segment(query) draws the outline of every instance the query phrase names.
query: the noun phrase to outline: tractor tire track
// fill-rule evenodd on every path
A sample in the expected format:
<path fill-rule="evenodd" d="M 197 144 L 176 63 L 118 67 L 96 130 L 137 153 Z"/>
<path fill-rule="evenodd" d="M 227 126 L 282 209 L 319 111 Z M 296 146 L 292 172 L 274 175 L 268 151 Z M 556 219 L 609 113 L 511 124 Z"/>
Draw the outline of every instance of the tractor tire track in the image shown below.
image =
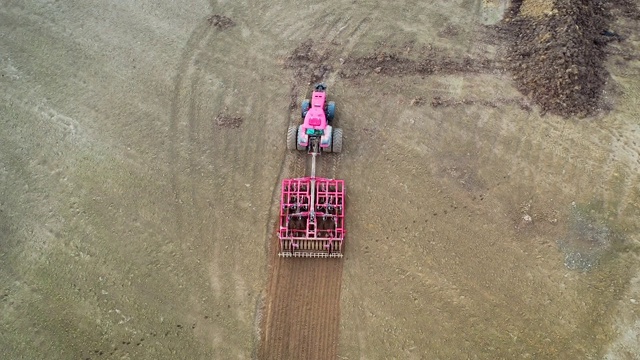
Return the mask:
<path fill-rule="evenodd" d="M 171 109 L 168 133 L 169 139 L 168 151 L 169 167 L 171 170 L 171 185 L 174 201 L 175 233 L 180 234 L 183 228 L 183 219 L 181 201 L 181 195 L 179 174 L 182 161 L 179 157 L 178 151 L 179 139 L 178 123 L 179 123 L 184 96 L 184 82 L 189 80 L 190 63 L 206 37 L 209 29 L 205 26 L 199 25 L 192 33 L 184 48 L 179 67 L 175 78 L 171 104 Z"/>

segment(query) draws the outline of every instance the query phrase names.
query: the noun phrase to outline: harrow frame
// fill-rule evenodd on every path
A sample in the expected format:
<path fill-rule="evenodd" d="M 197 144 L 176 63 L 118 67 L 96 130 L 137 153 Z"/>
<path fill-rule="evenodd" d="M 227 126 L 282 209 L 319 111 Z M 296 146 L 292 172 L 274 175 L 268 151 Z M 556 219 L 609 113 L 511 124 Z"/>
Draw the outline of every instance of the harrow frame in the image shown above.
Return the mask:
<path fill-rule="evenodd" d="M 345 185 L 343 180 L 310 177 L 283 179 L 281 190 L 279 228 L 278 234 L 280 242 L 280 256 L 289 257 L 343 257 L 345 231 L 344 222 Z"/>

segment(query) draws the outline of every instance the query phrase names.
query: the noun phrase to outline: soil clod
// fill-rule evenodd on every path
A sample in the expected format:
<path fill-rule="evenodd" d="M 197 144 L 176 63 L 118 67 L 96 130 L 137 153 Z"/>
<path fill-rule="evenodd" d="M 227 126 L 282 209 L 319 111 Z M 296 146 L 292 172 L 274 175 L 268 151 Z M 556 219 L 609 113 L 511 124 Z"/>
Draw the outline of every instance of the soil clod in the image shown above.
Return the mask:
<path fill-rule="evenodd" d="M 235 26 L 235 22 L 230 18 L 223 15 L 215 14 L 213 14 L 207 18 L 209 25 L 215 27 L 220 30 L 225 30 L 234 26 Z"/>
<path fill-rule="evenodd" d="M 215 120 L 215 124 L 219 127 L 224 128 L 239 128 L 245 120 L 241 117 L 237 116 L 232 116 L 222 113 L 221 113 L 216 116 Z"/>

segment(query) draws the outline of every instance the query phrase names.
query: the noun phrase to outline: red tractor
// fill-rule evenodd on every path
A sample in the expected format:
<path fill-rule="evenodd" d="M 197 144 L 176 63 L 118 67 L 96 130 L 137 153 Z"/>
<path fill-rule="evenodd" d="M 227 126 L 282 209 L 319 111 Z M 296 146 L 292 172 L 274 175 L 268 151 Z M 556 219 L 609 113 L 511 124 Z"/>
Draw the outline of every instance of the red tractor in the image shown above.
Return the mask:
<path fill-rule="evenodd" d="M 279 256 L 290 257 L 307 257 L 338 258 L 343 256 L 345 229 L 344 223 L 345 187 L 344 180 L 321 178 L 315 177 L 316 165 L 316 158 L 321 152 L 340 153 L 342 149 L 342 130 L 332 127 L 331 123 L 335 115 L 335 105 L 334 101 L 326 102 L 326 85 L 318 84 L 314 89 L 311 100 L 303 100 L 302 108 L 303 125 L 289 127 L 287 135 L 287 147 L 291 150 L 306 150 L 312 156 L 310 176 L 283 180 L 282 184 L 278 235 L 280 244 Z"/>
<path fill-rule="evenodd" d="M 302 125 L 289 127 L 287 135 L 287 148 L 290 150 L 311 150 L 313 140 L 319 140 L 319 149 L 324 152 L 329 152 L 340 153 L 342 149 L 342 129 L 332 127 L 331 123 L 335 115 L 335 102 L 332 101 L 326 102 L 326 85 L 322 84 L 317 84 L 314 89 L 311 100 L 305 99 L 302 103 L 301 110 L 301 114 L 304 121 Z"/>

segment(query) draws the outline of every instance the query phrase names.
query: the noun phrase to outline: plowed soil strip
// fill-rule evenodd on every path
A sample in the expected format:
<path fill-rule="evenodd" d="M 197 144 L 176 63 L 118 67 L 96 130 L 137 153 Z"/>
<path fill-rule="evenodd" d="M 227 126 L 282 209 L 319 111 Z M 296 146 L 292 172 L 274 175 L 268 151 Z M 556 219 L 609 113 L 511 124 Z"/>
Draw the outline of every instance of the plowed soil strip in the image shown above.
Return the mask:
<path fill-rule="evenodd" d="M 294 258 L 278 258 L 277 236 L 273 236 L 270 258 L 272 268 L 267 293 L 263 322 L 261 343 L 259 351 L 259 359 L 276 359 L 280 360 L 293 359 L 337 359 L 339 323 L 340 294 L 343 264 L 342 259 Z"/>
<path fill-rule="evenodd" d="M 276 359 L 280 360 L 295 359 L 337 359 L 339 327 L 340 295 L 343 266 L 343 259 L 303 258 L 278 258 L 279 245 L 275 228 L 271 238 L 269 260 L 271 267 L 263 318 L 260 347 L 258 352 L 259 360 Z M 335 177 L 335 169 L 326 169 L 334 166 L 335 159 L 319 159 L 320 176 Z M 303 170 L 306 164 L 308 176 L 309 166 L 307 156 L 300 154 L 292 163 L 293 172 L 292 176 L 303 176 L 298 171 Z"/>

